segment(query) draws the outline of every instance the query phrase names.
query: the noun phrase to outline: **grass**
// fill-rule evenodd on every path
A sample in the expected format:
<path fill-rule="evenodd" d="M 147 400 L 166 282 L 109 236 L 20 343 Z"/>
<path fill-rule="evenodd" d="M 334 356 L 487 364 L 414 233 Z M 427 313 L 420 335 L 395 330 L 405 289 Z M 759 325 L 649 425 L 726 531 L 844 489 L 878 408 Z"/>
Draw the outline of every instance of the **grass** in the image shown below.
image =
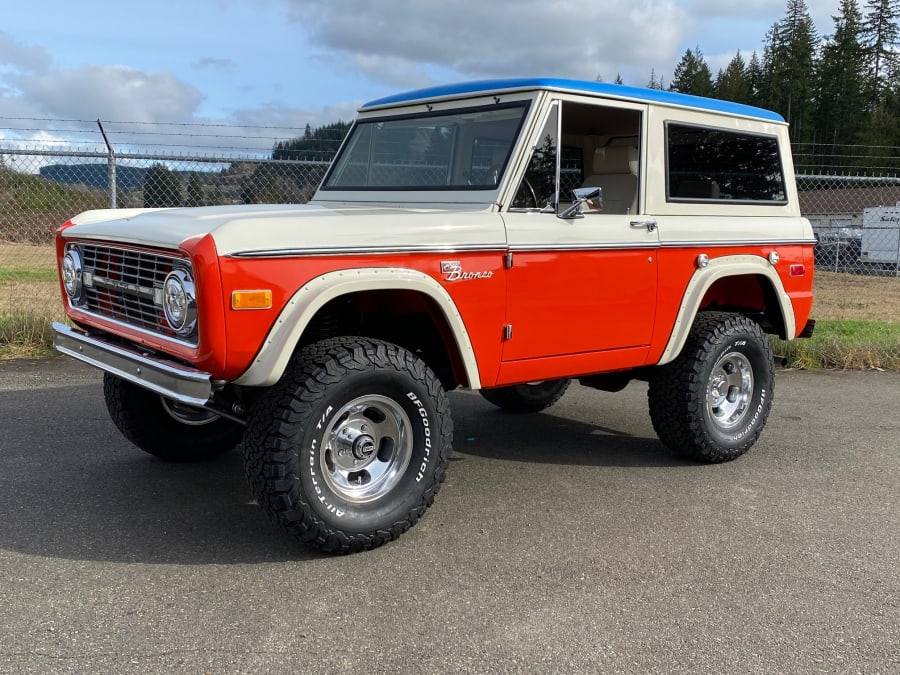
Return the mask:
<path fill-rule="evenodd" d="M 869 369 L 900 370 L 900 323 L 887 323 L 875 321 L 822 319 L 817 321 L 813 338 L 788 342 L 772 337 L 774 352 L 785 358 L 789 366 L 807 369 L 834 368 L 843 369 Z"/>
<path fill-rule="evenodd" d="M 900 370 L 900 279 L 851 275 L 816 271 L 813 316 L 818 322 L 812 339 L 787 342 L 772 338 L 775 353 L 785 357 L 790 366 L 802 368 L 828 368 Z M 55 254 L 51 246 L 0 243 L 0 358 L 41 356 L 52 354 L 52 337 L 49 326 L 53 320 L 65 320 L 55 269 Z"/>

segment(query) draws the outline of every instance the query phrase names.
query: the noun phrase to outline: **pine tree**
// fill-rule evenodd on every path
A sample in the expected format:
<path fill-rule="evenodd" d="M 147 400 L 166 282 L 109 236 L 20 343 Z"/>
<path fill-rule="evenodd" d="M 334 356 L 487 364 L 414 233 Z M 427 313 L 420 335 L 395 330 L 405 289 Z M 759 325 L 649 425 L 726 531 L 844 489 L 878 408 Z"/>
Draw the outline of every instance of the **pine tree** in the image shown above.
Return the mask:
<path fill-rule="evenodd" d="M 655 69 L 651 69 L 650 79 L 646 86 L 650 89 L 660 90 L 664 89 L 664 84 L 662 76 L 657 80 L 655 72 Z"/>
<path fill-rule="evenodd" d="M 739 51 L 729 63 L 725 70 L 720 70 L 715 81 L 715 94 L 716 98 L 742 103 L 751 103 L 751 85 L 747 66 Z"/>
<path fill-rule="evenodd" d="M 900 56 L 897 49 L 900 42 L 900 0 L 868 0 L 866 6 L 868 10 L 863 23 L 863 34 L 866 47 L 870 92 L 870 103 L 874 106 L 882 101 L 886 92 L 890 89 L 892 79 L 900 66 Z"/>
<path fill-rule="evenodd" d="M 840 146 L 852 143 L 860 126 L 866 115 L 864 92 L 865 54 L 861 40 L 862 18 L 857 0 L 841 0 L 839 15 L 833 17 L 835 33 L 824 40 L 817 69 L 815 128 L 816 141 L 829 156 L 820 158 L 820 167 L 836 164 Z"/>
<path fill-rule="evenodd" d="M 163 207 L 173 207 L 180 206 L 182 202 L 182 188 L 180 176 L 161 163 L 156 163 L 149 168 L 145 176 L 143 187 L 143 205 L 148 208 Z"/>
<path fill-rule="evenodd" d="M 747 77 L 749 88 L 749 102 L 755 105 L 761 106 L 765 104 L 762 93 L 765 88 L 764 80 L 765 76 L 762 61 L 754 50 L 747 68 Z"/>
<path fill-rule="evenodd" d="M 272 159 L 280 160 L 331 161 L 350 127 L 349 123 L 339 121 L 313 129 L 307 124 L 303 136 L 286 141 L 277 142 L 273 148 Z"/>
<path fill-rule="evenodd" d="M 187 197 L 185 205 L 191 207 L 201 206 L 204 205 L 204 197 L 203 184 L 200 176 L 196 173 L 191 173 L 188 180 L 187 189 Z"/>
<path fill-rule="evenodd" d="M 695 50 L 687 49 L 681 60 L 677 65 L 674 72 L 673 80 L 669 88 L 672 91 L 710 97 L 714 95 L 714 90 L 711 72 L 698 45 Z"/>
<path fill-rule="evenodd" d="M 812 109 L 812 93 L 817 37 L 805 0 L 788 0 L 785 15 L 781 21 L 774 24 L 768 35 L 764 53 L 764 87 L 761 93 L 765 105 L 781 113 L 791 125 L 790 136 L 795 142 L 804 140 L 812 135 L 810 120 Z"/>

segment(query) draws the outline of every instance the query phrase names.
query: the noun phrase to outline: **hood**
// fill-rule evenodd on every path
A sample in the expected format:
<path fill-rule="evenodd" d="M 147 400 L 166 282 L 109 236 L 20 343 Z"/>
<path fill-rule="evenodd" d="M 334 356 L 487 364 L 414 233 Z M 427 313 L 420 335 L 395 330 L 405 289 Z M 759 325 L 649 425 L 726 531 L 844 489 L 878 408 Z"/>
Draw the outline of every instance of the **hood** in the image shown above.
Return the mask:
<path fill-rule="evenodd" d="M 501 216 L 484 207 L 407 208 L 360 205 L 306 205 L 252 205 L 159 209 L 127 209 L 87 211 L 72 219 L 74 226 L 65 230 L 62 236 L 69 238 L 94 239 L 169 249 L 176 249 L 186 240 L 211 234 L 221 255 L 272 255 L 308 252 L 403 250 L 498 246 L 506 240 Z"/>

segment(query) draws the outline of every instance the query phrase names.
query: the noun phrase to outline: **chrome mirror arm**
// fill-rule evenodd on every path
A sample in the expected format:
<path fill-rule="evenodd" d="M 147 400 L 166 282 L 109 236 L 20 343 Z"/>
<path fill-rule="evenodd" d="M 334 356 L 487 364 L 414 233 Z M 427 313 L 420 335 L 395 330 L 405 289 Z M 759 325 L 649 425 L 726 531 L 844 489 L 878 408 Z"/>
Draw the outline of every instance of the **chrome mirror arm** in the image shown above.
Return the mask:
<path fill-rule="evenodd" d="M 586 203 L 591 210 L 601 210 L 603 202 L 601 187 L 584 187 L 573 189 L 574 202 L 556 216 L 562 219 L 569 219 L 584 218 L 582 208 Z"/>

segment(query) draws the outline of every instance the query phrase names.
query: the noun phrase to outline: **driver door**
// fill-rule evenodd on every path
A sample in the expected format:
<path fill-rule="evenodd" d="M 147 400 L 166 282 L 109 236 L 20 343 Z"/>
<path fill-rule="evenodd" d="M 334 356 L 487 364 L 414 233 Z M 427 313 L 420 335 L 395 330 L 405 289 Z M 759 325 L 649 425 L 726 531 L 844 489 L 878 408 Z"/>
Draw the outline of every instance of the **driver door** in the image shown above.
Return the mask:
<path fill-rule="evenodd" d="M 640 163 L 642 123 L 646 116 L 646 106 L 611 103 L 600 105 L 569 101 L 556 101 L 539 136 L 533 143 L 532 161 L 508 207 L 503 212 L 511 258 L 507 276 L 507 325 L 502 353 L 501 380 L 512 381 L 550 377 L 641 365 L 649 346 L 656 308 L 658 235 L 653 220 L 640 215 Z M 559 214 L 571 203 L 571 188 L 589 185 L 592 177 L 603 184 L 604 209 L 595 210 L 585 207 L 583 213 L 562 219 Z M 580 149 L 581 168 L 572 158 L 577 156 Z M 547 176 L 552 165 L 554 176 Z"/>

